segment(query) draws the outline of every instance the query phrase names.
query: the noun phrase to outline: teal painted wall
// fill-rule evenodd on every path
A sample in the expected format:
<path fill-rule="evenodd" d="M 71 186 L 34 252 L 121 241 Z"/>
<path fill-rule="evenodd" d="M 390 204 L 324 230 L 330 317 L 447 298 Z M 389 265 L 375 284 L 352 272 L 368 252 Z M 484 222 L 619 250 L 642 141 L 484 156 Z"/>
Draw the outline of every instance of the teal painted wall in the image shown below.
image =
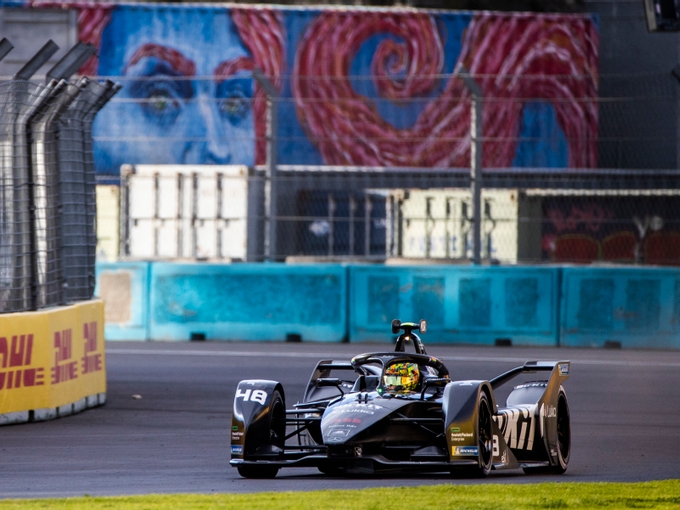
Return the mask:
<path fill-rule="evenodd" d="M 347 289 L 346 268 L 338 265 L 232 264 L 198 264 L 154 263 L 151 270 L 150 287 L 150 339 L 189 340 L 192 333 L 203 333 L 207 339 L 240 340 L 284 340 L 289 333 L 301 334 L 305 340 L 340 342 L 346 337 L 346 295 Z"/>
<path fill-rule="evenodd" d="M 391 341 L 390 320 L 428 320 L 427 342 L 493 345 L 496 339 L 512 339 L 512 345 L 602 347 L 607 342 L 619 342 L 623 348 L 680 348 L 680 269 L 659 268 L 535 267 L 408 266 L 308 264 L 302 265 L 270 264 L 140 263 L 121 262 L 97 265 L 98 287 L 101 275 L 129 275 L 130 293 L 128 323 L 106 323 L 107 340 L 188 340 L 196 333 L 218 340 L 284 341 L 289 333 L 301 334 L 304 341 L 342 342 Z"/>
<path fill-rule="evenodd" d="M 481 344 L 493 344 L 497 338 L 511 338 L 514 344 L 533 345 L 557 345 L 557 296 L 559 268 L 544 268 L 445 266 L 395 267 L 377 266 L 361 267 L 350 267 L 350 341 L 392 340 L 388 334 L 391 319 L 414 320 L 426 319 L 428 323 L 427 341 L 431 342 Z"/>
<path fill-rule="evenodd" d="M 563 275 L 562 325 L 560 333 L 561 345 L 602 347 L 606 341 L 619 342 L 623 348 L 680 348 L 680 270 L 676 268 L 634 268 L 564 268 Z"/>

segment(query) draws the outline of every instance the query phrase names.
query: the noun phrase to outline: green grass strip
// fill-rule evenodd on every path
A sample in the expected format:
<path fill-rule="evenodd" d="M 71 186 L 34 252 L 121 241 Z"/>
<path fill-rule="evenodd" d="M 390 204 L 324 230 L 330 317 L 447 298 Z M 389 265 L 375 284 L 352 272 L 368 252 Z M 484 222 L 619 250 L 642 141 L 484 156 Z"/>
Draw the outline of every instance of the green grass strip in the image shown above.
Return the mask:
<path fill-rule="evenodd" d="M 279 492 L 248 494 L 189 495 L 158 495 L 111 497 L 83 497 L 56 499 L 0 500 L 0 509 L 92 509 L 152 510 L 189 509 L 297 510 L 302 509 L 327 510 L 404 510 L 408 509 L 433 510 L 567 509 L 680 509 L 680 479 L 638 483 L 573 483 L 505 484 L 482 483 L 471 485 L 445 485 L 396 488 L 376 488 L 357 490 L 330 490 L 306 492 Z"/>

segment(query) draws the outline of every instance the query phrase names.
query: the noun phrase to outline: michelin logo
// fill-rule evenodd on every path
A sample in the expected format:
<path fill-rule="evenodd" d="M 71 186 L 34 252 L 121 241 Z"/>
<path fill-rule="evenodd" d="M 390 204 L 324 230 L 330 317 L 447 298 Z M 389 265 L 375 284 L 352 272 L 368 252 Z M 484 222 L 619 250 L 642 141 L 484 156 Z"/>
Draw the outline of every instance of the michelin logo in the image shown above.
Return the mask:
<path fill-rule="evenodd" d="M 452 449 L 452 455 L 455 456 L 471 455 L 478 456 L 478 446 L 453 446 Z"/>
<path fill-rule="evenodd" d="M 233 454 L 242 455 L 243 453 L 243 447 L 240 445 L 232 445 L 231 448 L 231 453 Z"/>

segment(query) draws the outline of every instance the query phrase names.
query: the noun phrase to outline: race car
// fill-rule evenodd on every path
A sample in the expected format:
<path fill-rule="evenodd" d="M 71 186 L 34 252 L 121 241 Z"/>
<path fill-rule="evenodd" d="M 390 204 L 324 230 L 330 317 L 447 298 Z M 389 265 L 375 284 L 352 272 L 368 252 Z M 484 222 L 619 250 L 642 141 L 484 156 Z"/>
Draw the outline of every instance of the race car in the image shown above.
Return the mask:
<path fill-rule="evenodd" d="M 451 380 L 449 371 L 441 360 L 428 355 L 418 333 L 426 332 L 427 322 L 402 322 L 394 319 L 391 330 L 397 337 L 394 351 L 359 354 L 349 361 L 323 360 L 318 363 L 309 380 L 302 401 L 286 410 L 284 390 L 280 382 L 260 379 L 240 381 L 234 398 L 231 435 L 231 464 L 245 478 L 274 478 L 281 467 L 316 467 L 323 473 L 336 475 L 408 470 L 423 472 L 446 472 L 466 476 L 487 476 L 491 470 L 521 468 L 527 473 L 564 474 L 569 462 L 571 441 L 569 406 L 562 383 L 569 377 L 570 361 L 530 361 L 490 380 Z M 497 404 L 495 391 L 519 374 L 545 373 L 547 378 L 525 382 L 514 387 L 503 406 Z M 413 344 L 415 353 L 405 352 L 406 344 Z"/>

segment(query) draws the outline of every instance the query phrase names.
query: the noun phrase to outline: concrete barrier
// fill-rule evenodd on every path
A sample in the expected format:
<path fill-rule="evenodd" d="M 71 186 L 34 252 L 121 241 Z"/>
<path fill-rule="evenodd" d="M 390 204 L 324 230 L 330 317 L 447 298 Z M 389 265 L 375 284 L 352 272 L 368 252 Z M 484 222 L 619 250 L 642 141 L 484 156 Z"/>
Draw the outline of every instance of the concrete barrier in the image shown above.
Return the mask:
<path fill-rule="evenodd" d="M 391 341 L 389 326 L 391 319 L 413 320 L 428 319 L 427 342 L 494 344 L 498 339 L 509 340 L 515 345 L 603 346 L 619 344 L 623 347 L 680 348 L 680 268 L 533 267 L 409 266 L 302 264 L 236 264 L 123 262 L 97 264 L 98 292 L 106 301 L 106 339 L 166 340 L 215 339 L 238 340 L 285 340 L 289 334 L 301 335 L 305 341 Z"/>
<path fill-rule="evenodd" d="M 111 263 L 98 263 L 96 267 L 97 283 L 94 293 L 103 300 L 105 305 L 105 334 L 107 340 L 149 340 L 149 284 L 150 262 L 113 262 Z"/>
<path fill-rule="evenodd" d="M 159 263 L 151 265 L 149 337 L 155 340 L 221 339 L 228 340 L 285 340 L 289 334 L 301 335 L 303 340 L 340 342 L 346 337 L 347 297 L 347 268 L 340 265 L 321 264 L 317 265 L 258 264 Z"/>
<path fill-rule="evenodd" d="M 392 319 L 411 320 L 427 319 L 428 331 L 424 337 L 426 342 L 453 342 L 493 345 L 497 339 L 511 340 L 513 345 L 557 345 L 559 269 L 544 267 L 492 267 L 476 268 L 468 266 L 429 266 L 399 267 L 377 266 L 352 266 L 349 270 L 350 294 L 349 308 L 350 312 L 349 333 L 350 341 L 391 340 L 389 325 Z"/>
<path fill-rule="evenodd" d="M 42 311 L 0 315 L 0 424 L 47 420 L 81 411 L 86 408 L 104 404 L 106 397 L 106 367 L 104 345 L 104 307 L 101 301 L 96 300 Z"/>
<path fill-rule="evenodd" d="M 561 345 L 599 347 L 607 345 L 629 348 L 680 348 L 680 268 L 584 268 L 564 268 L 562 279 L 562 303 L 560 341 Z"/>

